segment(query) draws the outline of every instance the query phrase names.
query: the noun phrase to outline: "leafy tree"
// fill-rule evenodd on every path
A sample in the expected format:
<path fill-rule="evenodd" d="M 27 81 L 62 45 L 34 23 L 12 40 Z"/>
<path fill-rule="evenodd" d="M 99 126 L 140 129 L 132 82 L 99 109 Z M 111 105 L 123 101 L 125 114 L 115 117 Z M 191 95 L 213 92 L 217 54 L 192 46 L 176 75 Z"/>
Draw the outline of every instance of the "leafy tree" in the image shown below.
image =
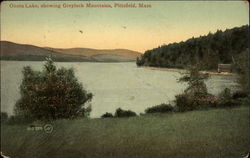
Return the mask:
<path fill-rule="evenodd" d="M 236 72 L 238 73 L 238 83 L 240 84 L 241 88 L 242 91 L 250 93 L 250 86 L 249 82 L 250 78 L 250 74 L 248 73 L 250 73 L 249 68 L 250 68 L 248 64 L 250 55 L 249 56 L 249 51 L 247 48 L 246 50 L 240 53 L 235 59 L 234 67 Z"/>
<path fill-rule="evenodd" d="M 192 110 L 206 106 L 212 106 L 216 104 L 216 98 L 212 95 L 208 93 L 207 88 L 205 82 L 205 80 L 209 78 L 209 75 L 207 74 L 203 74 L 199 72 L 199 64 L 195 65 L 197 66 L 191 66 L 189 69 L 188 73 L 184 74 L 178 81 L 180 82 L 184 82 L 188 85 L 183 94 L 176 95 L 175 98 L 176 98 L 175 101 L 176 105 L 179 109 L 179 111 L 185 111 Z"/>
<path fill-rule="evenodd" d="M 30 118 L 39 119 L 50 119 L 67 118 L 84 117 L 88 116 L 91 110 L 90 106 L 86 107 L 86 104 L 91 101 L 92 97 L 93 97 L 92 93 L 88 93 L 78 81 L 74 74 L 73 68 L 68 69 L 64 68 L 57 69 L 53 62 L 51 58 L 47 58 L 44 67 L 43 71 L 35 71 L 29 66 L 23 67 L 23 79 L 20 87 L 21 97 L 17 102 L 15 106 L 15 115 L 22 115 Z"/>
<path fill-rule="evenodd" d="M 185 82 L 189 85 L 188 86 L 185 90 L 185 93 L 195 96 L 202 96 L 208 94 L 206 85 L 204 81 L 208 79 L 209 77 L 208 73 L 203 74 L 199 72 L 199 66 L 198 64 L 194 66 L 190 66 L 188 72 L 189 70 L 189 72 L 183 75 L 178 81 L 181 82 Z"/>

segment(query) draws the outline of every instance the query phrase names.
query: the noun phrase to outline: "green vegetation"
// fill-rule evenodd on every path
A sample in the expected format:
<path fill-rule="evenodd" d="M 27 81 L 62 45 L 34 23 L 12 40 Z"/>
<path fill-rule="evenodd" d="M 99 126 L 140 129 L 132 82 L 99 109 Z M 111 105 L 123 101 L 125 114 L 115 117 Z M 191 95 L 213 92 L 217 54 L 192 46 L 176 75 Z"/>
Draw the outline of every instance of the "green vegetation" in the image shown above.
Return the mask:
<path fill-rule="evenodd" d="M 214 104 L 216 100 L 214 96 L 208 93 L 206 85 L 204 81 L 209 78 L 209 75 L 200 73 L 199 70 L 200 66 L 198 65 L 194 65 L 196 66 L 190 66 L 188 73 L 184 74 L 178 81 L 187 83 L 188 85 L 183 94 L 176 95 L 175 98 L 176 98 L 175 101 L 177 108 L 178 106 L 178 111 L 185 111 L 192 110 L 200 108 L 209 107 Z"/>
<path fill-rule="evenodd" d="M 2 125 L 2 145 L 1 150 L 3 154 L 11 157 L 40 158 L 50 157 L 57 158 L 67 157 L 72 158 L 82 157 L 87 158 L 160 158 L 168 157 L 181 158 L 185 157 L 190 158 L 198 157 L 215 158 L 225 157 L 230 158 L 242 157 L 247 154 L 250 145 L 249 106 L 242 106 L 240 107 L 221 109 L 215 109 L 203 111 L 194 111 L 183 113 L 177 113 L 173 115 L 160 114 L 126 118 L 100 119 L 57 120 L 51 123 L 54 128 L 53 133 L 46 133 L 43 131 L 27 131 L 30 124 L 22 125 Z M 37 122 L 31 125 L 38 126 L 42 126 L 45 124 Z"/>
<path fill-rule="evenodd" d="M 204 81 L 208 79 L 209 77 L 209 75 L 207 73 L 205 74 L 200 73 L 199 70 L 199 65 L 194 65 L 196 66 L 190 66 L 187 73 L 183 73 L 185 74 L 177 81 L 182 82 L 186 82 L 188 85 L 184 92 L 191 95 L 200 97 L 208 94 L 206 85 Z"/>
<path fill-rule="evenodd" d="M 225 88 L 224 91 L 222 91 L 219 95 L 218 104 L 221 106 L 232 106 L 236 104 L 236 103 L 232 96 L 231 90 L 227 88 Z"/>
<path fill-rule="evenodd" d="M 249 38 L 248 35 L 248 25 L 245 26 L 233 28 L 234 29 L 228 29 L 223 32 L 219 29 L 215 34 L 209 33 L 208 35 L 195 38 L 191 38 L 184 42 L 176 43 L 165 45 L 160 46 L 151 50 L 147 50 L 142 57 L 137 59 L 137 65 L 140 66 L 171 67 L 180 68 L 184 68 L 188 66 L 198 62 L 202 62 L 201 69 L 206 70 L 217 70 L 218 63 L 230 63 L 235 64 L 235 59 L 239 57 L 242 53 L 247 51 Z"/>
<path fill-rule="evenodd" d="M 82 85 L 78 81 L 74 74 L 73 69 L 69 69 L 63 68 L 57 69 L 53 62 L 51 58 L 47 58 L 43 71 L 36 71 L 32 70 L 29 66 L 24 67 L 23 72 L 23 79 L 20 87 L 21 97 L 17 102 L 15 107 L 15 111 L 16 117 L 20 118 L 25 118 L 39 120 L 45 120 L 63 118 L 71 118 L 88 116 L 91 109 L 90 107 L 85 107 L 86 103 L 90 102 L 92 98 L 92 93 L 87 93 L 87 91 L 83 89 Z"/>
<path fill-rule="evenodd" d="M 242 92 L 248 92 L 250 95 L 250 71 L 250 67 L 249 63 L 250 57 L 249 49 L 246 49 L 246 50 L 240 53 L 235 60 L 234 67 L 234 68 L 238 75 L 238 83 L 240 84 Z"/>
<path fill-rule="evenodd" d="M 147 108 L 145 111 L 146 114 L 155 113 L 166 113 L 173 112 L 174 111 L 174 107 L 173 106 L 169 104 L 163 104 L 165 103 L 151 107 Z"/>
<path fill-rule="evenodd" d="M 136 113 L 130 110 L 124 110 L 120 108 L 119 107 L 116 111 L 114 116 L 117 117 L 132 117 L 138 115 Z"/>
<path fill-rule="evenodd" d="M 231 93 L 230 89 L 226 88 L 217 96 L 208 93 L 208 91 L 205 82 L 209 77 L 210 76 L 206 73 L 207 74 L 202 73 L 199 71 L 200 66 L 199 64 L 192 66 L 189 67 L 188 72 L 183 74 L 177 81 L 187 83 L 187 87 L 182 94 L 179 94 L 175 96 L 174 105 L 166 104 L 157 105 L 149 108 L 145 110 L 146 114 L 150 113 L 154 113 L 177 112 L 181 112 L 195 110 L 200 109 L 204 109 L 222 107 L 228 107 L 242 105 L 249 103 L 249 99 L 246 92 L 242 91 L 238 91 L 234 93 Z"/>
<path fill-rule="evenodd" d="M 112 113 L 109 113 L 107 112 L 100 117 L 102 118 L 110 118 L 114 117 Z"/>
<path fill-rule="evenodd" d="M 101 116 L 101 118 L 111 118 L 115 117 L 117 118 L 132 117 L 136 116 L 138 115 L 134 112 L 130 110 L 124 110 L 120 108 L 116 109 L 114 116 L 112 113 L 110 113 L 107 112 Z"/>
<path fill-rule="evenodd" d="M 137 66 L 150 66 L 176 68 L 185 68 L 189 67 L 189 72 L 178 81 L 185 82 L 189 85 L 183 94 L 176 95 L 175 99 L 175 103 L 178 108 L 178 111 L 187 111 L 202 108 L 228 106 L 238 105 L 239 101 L 231 96 L 226 96 L 228 92 L 221 92 L 224 93 L 217 97 L 208 93 L 204 82 L 209 76 L 206 74 L 199 73 L 200 70 L 216 70 L 219 63 L 228 63 L 233 65 L 233 70 L 238 73 L 239 78 L 238 80 L 243 94 L 249 93 L 250 86 L 249 81 L 249 67 L 248 62 L 249 58 L 248 40 L 249 42 L 248 31 L 248 25 L 245 26 L 228 29 L 223 32 L 219 29 L 215 34 L 210 33 L 207 35 L 189 39 L 185 42 L 175 43 L 164 45 L 154 49 L 146 51 L 142 57 L 137 59 Z M 248 99 L 246 94 L 245 98 Z"/>

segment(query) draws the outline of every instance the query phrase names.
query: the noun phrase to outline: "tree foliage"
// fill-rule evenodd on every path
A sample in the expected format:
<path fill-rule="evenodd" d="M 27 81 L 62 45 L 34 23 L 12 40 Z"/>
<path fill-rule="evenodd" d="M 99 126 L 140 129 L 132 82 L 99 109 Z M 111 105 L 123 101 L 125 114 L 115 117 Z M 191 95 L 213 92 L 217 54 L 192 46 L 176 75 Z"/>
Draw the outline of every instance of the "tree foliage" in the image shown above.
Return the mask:
<path fill-rule="evenodd" d="M 210 33 L 205 36 L 202 36 L 195 38 L 194 37 L 189 39 L 184 42 L 176 43 L 172 43 L 167 45 L 163 45 L 158 47 L 151 50 L 147 50 L 142 57 L 137 59 L 137 65 L 140 66 L 171 67 L 178 68 L 184 68 L 189 65 L 191 65 L 198 62 L 198 61 L 203 63 L 201 69 L 210 70 L 216 70 L 218 63 L 234 63 L 234 59 L 238 57 L 241 52 L 245 51 L 248 47 L 248 25 L 234 28 L 232 29 L 228 29 L 223 32 L 219 30 L 215 33 Z"/>
<path fill-rule="evenodd" d="M 53 62 L 51 58 L 47 58 L 47 60 L 42 71 L 35 71 L 29 66 L 23 67 L 23 78 L 22 82 L 20 86 L 21 98 L 17 102 L 15 107 L 15 111 L 16 115 L 22 115 L 36 119 L 48 119 L 69 118 L 73 118 L 81 116 L 88 116 L 91 110 L 90 106 L 86 107 L 86 103 L 90 102 L 92 98 L 92 93 L 88 93 L 78 81 L 74 74 L 73 68 L 68 69 L 62 68 L 57 69 Z"/>
<path fill-rule="evenodd" d="M 204 74 L 200 72 L 200 68 L 199 64 L 198 64 L 194 66 L 190 66 L 187 73 L 182 76 L 178 81 L 187 83 L 187 88 L 185 89 L 183 94 L 176 95 L 175 97 L 175 101 L 176 105 L 179 109 L 177 110 L 181 111 L 185 111 L 192 110 L 199 108 L 203 108 L 205 106 L 211 106 L 215 104 L 216 104 L 216 97 L 208 93 L 207 88 L 205 82 L 209 77 L 209 75 L 208 74 Z"/>
<path fill-rule="evenodd" d="M 188 86 L 185 90 L 185 94 L 186 93 L 190 95 L 197 96 L 202 96 L 208 94 L 206 85 L 204 81 L 208 79 L 209 77 L 208 73 L 206 73 L 204 74 L 199 72 L 199 66 L 198 64 L 194 66 L 190 66 L 188 70 L 188 73 L 185 74 L 177 81 L 181 82 L 185 82 L 189 85 Z"/>
<path fill-rule="evenodd" d="M 250 79 L 250 69 L 249 71 L 250 67 L 249 62 L 250 58 L 249 60 L 250 55 L 249 53 L 249 49 L 246 50 L 240 53 L 237 57 L 236 59 L 235 57 L 234 68 L 235 70 L 238 74 L 238 83 L 240 84 L 241 88 L 242 91 L 247 92 L 250 94 L 250 83 L 249 85 Z"/>

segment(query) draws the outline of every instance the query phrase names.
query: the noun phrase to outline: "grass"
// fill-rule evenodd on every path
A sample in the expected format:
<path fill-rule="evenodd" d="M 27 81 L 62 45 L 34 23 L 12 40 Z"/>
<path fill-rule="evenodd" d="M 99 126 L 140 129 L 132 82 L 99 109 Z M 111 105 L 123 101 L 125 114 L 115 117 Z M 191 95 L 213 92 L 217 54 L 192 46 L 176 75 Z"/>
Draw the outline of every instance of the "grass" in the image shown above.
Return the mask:
<path fill-rule="evenodd" d="M 138 158 L 162 158 L 173 157 L 177 158 L 192 157 L 204 158 L 209 157 L 213 158 L 220 157 L 235 158 L 245 156 L 250 146 L 250 136 L 249 107 L 245 106 L 234 108 L 216 109 L 204 111 L 195 111 L 183 113 L 171 114 L 159 114 L 147 115 L 139 117 L 123 118 L 90 119 L 70 120 L 59 120 L 52 123 L 54 127 L 53 132 L 49 134 L 42 131 L 27 131 L 28 125 L 2 125 L 2 153 L 13 158 L 17 157 L 34 158 L 54 157 L 63 158 Z M 37 125 L 42 125 L 42 123 L 37 123 Z"/>

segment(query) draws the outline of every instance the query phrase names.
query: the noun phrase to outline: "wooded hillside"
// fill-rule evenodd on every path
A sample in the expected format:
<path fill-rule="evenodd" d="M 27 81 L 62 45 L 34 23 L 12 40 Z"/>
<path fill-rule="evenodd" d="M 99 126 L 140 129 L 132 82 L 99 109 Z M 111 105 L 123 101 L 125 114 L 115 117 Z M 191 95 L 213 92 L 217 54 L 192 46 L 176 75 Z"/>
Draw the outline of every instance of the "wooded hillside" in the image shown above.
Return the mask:
<path fill-rule="evenodd" d="M 194 37 L 187 40 L 185 42 L 175 43 L 160 46 L 151 50 L 147 50 L 142 57 L 137 59 L 137 65 L 140 66 L 170 67 L 177 68 L 184 68 L 189 65 L 197 63 L 202 63 L 202 69 L 207 70 L 216 70 L 219 63 L 230 63 L 235 64 L 235 60 L 242 54 L 247 51 L 248 47 L 248 39 L 249 41 L 248 32 L 248 25 L 243 26 L 234 28 L 223 31 L 219 30 L 215 33 L 209 33 L 205 36 L 202 36 L 195 38 Z"/>

